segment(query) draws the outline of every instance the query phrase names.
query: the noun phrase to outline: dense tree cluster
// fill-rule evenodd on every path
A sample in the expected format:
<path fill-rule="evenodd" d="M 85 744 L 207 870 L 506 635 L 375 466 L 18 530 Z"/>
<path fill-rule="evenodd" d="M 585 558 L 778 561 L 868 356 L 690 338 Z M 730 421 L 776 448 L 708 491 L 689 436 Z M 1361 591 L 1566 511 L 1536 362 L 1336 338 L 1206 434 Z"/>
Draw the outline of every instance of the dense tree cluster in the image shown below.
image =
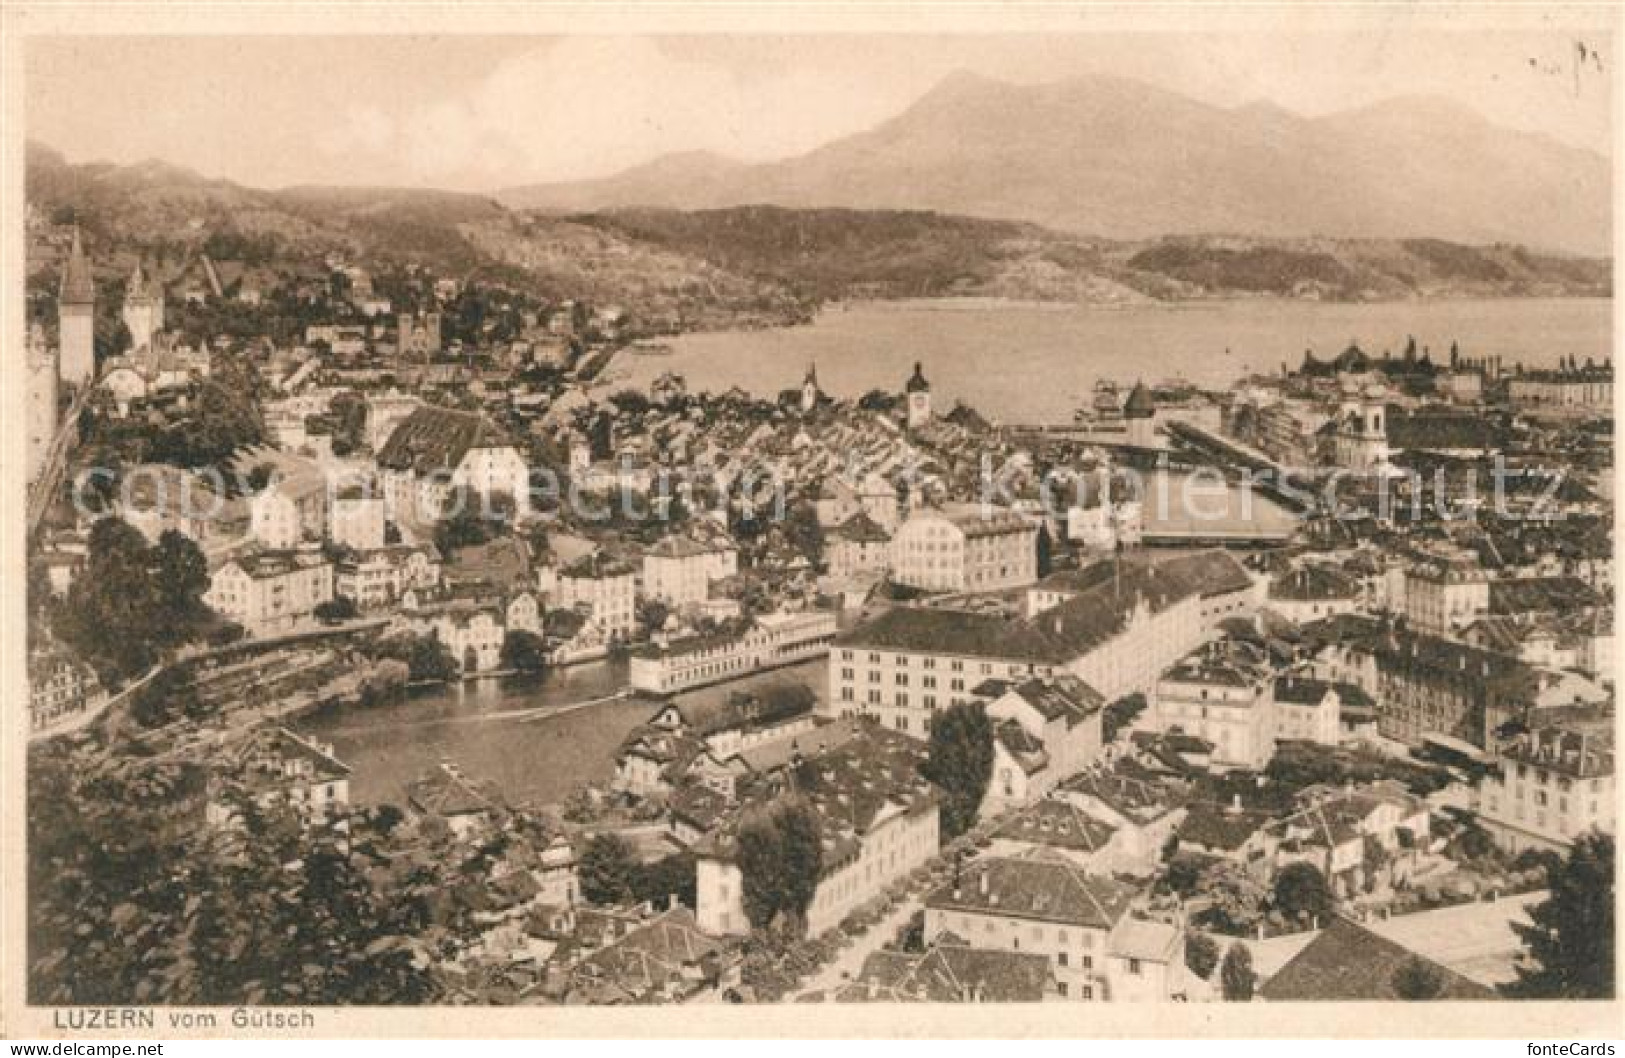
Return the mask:
<path fill-rule="evenodd" d="M 780 929 L 795 936 L 805 933 L 806 913 L 813 900 L 822 872 L 822 842 L 819 822 L 813 810 L 800 800 L 787 800 L 741 825 L 737 838 L 738 857 L 745 914 L 756 929 Z"/>
<path fill-rule="evenodd" d="M 1615 993 L 1615 843 L 1612 835 L 1594 831 L 1577 837 L 1567 859 L 1549 874 L 1549 898 L 1529 910 L 1530 924 L 1512 923 L 1527 949 L 1528 963 L 1518 967 L 1519 978 L 1505 989 L 1510 994 L 1524 999 L 1611 999 Z"/>
<path fill-rule="evenodd" d="M 458 661 L 436 634 L 421 635 L 400 633 L 380 640 L 374 645 L 371 652 L 375 659 L 392 659 L 404 663 L 407 667 L 412 682 L 443 681 L 455 678 L 460 672 Z"/>
<path fill-rule="evenodd" d="M 31 756 L 29 812 L 30 1001 L 40 1004 L 406 1004 L 433 1001 L 437 992 L 419 941 L 431 919 L 432 898 L 444 879 L 407 875 L 387 893 L 369 883 L 368 870 L 388 860 L 380 836 L 358 819 L 346 844 L 320 828 L 306 829 L 285 809 L 263 808 L 240 790 L 216 790 L 212 796 L 229 800 L 240 822 L 233 828 L 200 827 L 203 779 L 195 766 L 134 761 L 98 765 L 72 750 L 57 747 Z"/>
<path fill-rule="evenodd" d="M 520 629 L 509 629 L 505 634 L 501 650 L 501 664 L 505 668 L 528 674 L 540 673 L 546 668 L 547 654 L 545 642 L 540 635 Z"/>
<path fill-rule="evenodd" d="M 993 726 L 982 703 L 959 703 L 934 715 L 931 727 L 927 760 L 922 770 L 926 778 L 938 787 L 942 792 L 941 825 L 944 840 L 950 840 L 967 831 L 975 822 L 991 778 L 994 759 Z"/>
<path fill-rule="evenodd" d="M 631 844 L 617 833 L 605 832 L 589 838 L 582 851 L 578 867 L 582 897 L 593 904 L 632 904 L 646 901 L 663 908 L 674 897 L 686 906 L 695 907 L 695 864 L 691 853 L 675 853 L 647 864 L 639 861 Z"/>
<path fill-rule="evenodd" d="M 54 606 L 50 624 L 55 635 L 91 664 L 106 682 L 119 683 L 146 670 L 159 660 L 165 651 L 204 636 L 216 619 L 201 599 L 210 584 L 206 558 L 189 538 L 171 529 L 163 533 L 156 546 L 149 546 L 140 532 L 119 518 L 104 518 L 96 522 L 89 533 L 86 569 L 74 581 L 66 597 Z"/>

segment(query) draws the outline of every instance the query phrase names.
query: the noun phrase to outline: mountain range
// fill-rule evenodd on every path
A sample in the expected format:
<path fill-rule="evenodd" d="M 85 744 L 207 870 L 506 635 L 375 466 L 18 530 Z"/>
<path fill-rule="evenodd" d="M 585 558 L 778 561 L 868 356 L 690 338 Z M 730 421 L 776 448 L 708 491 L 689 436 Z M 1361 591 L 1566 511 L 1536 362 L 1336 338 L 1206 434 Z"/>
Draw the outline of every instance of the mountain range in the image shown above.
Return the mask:
<path fill-rule="evenodd" d="M 1080 234 L 1023 221 L 908 209 L 795 208 L 757 205 L 705 209 L 615 208 L 565 214 L 506 205 L 493 196 L 421 189 L 337 187 L 254 188 L 201 175 L 163 162 L 73 164 L 43 144 L 30 143 L 26 155 L 29 289 L 42 303 L 50 298 L 71 222 L 80 225 L 101 280 L 116 284 L 143 258 L 150 273 L 172 281 L 200 251 L 238 266 L 259 288 L 325 276 L 334 256 L 385 272 L 396 266 L 424 266 L 437 275 L 472 277 L 553 299 L 573 298 L 629 310 L 636 334 L 772 326 L 805 321 L 825 302 L 869 298 L 980 296 L 1095 304 L 1118 304 L 1259 296 L 1353 301 L 1450 297 L 1607 296 L 1612 290 L 1608 259 L 1535 251 L 1507 243 L 1474 246 L 1433 238 L 1373 239 L 1188 234 L 1125 241 Z M 684 162 L 696 174 L 728 168 L 693 155 Z"/>
<path fill-rule="evenodd" d="M 1611 252 L 1611 165 L 1601 154 L 1493 124 L 1465 105 L 1433 97 L 1404 97 L 1326 116 L 1304 117 L 1268 103 L 1221 108 L 1133 80 L 1091 75 L 1050 84 L 1016 85 L 963 73 L 950 76 L 896 117 L 793 158 L 751 165 L 702 151 L 670 155 L 603 179 L 507 188 L 495 196 L 508 206 L 569 212 L 648 207 L 688 210 L 760 204 L 807 208 L 916 209 L 1034 223 L 1062 231 L 1125 240 L 1205 233 L 1281 237 L 1433 238 L 1470 243 L 1512 242 L 1559 251 L 1601 254 Z"/>

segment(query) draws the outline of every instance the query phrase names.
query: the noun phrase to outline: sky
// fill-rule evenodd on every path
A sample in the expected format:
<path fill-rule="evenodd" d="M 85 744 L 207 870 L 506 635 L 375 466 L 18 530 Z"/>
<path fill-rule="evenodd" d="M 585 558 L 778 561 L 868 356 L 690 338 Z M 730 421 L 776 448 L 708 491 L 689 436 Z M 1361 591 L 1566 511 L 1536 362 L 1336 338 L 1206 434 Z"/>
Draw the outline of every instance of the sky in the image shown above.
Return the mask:
<path fill-rule="evenodd" d="M 1221 107 L 1266 100 L 1310 117 L 1398 96 L 1435 94 L 1466 104 L 1496 122 L 1611 154 L 1613 43 L 1605 36 L 1528 32 L 1356 31 L 1327 33 L 949 35 L 613 36 L 36 37 L 27 41 L 24 103 L 28 134 L 76 161 L 134 162 L 154 158 L 260 188 L 315 184 L 426 186 L 475 191 L 607 175 L 673 151 L 710 150 L 750 162 L 788 157 L 883 122 L 958 69 L 1012 82 L 1047 82 L 1087 73 L 1134 77 Z"/>

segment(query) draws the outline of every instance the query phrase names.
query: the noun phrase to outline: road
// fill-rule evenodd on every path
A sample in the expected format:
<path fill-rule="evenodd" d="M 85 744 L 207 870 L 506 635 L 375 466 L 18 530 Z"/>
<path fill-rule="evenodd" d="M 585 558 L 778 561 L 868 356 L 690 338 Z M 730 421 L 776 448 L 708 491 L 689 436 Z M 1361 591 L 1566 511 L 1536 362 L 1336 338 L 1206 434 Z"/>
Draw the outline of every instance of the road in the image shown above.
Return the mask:
<path fill-rule="evenodd" d="M 813 992 L 829 993 L 851 980 L 856 980 L 868 956 L 892 940 L 912 915 L 923 908 L 923 896 L 904 899 L 873 927 L 840 952 L 833 961 L 808 980 L 794 998 L 799 998 Z"/>

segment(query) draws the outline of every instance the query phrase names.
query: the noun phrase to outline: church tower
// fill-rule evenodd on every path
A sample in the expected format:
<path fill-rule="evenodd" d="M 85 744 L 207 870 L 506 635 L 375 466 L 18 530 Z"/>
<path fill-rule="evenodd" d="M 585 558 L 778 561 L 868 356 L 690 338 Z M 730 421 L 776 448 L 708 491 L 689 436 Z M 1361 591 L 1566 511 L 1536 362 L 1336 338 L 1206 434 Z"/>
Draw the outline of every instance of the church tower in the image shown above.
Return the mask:
<path fill-rule="evenodd" d="M 809 413 L 814 410 L 821 396 L 816 375 L 816 368 L 814 364 L 809 364 L 801 390 L 801 409 L 804 414 Z"/>
<path fill-rule="evenodd" d="M 27 348 L 26 397 L 25 421 L 27 482 L 31 483 L 37 478 L 44 465 L 57 429 L 59 374 L 58 358 L 47 341 L 43 326 L 37 322 L 31 328 Z"/>
<path fill-rule="evenodd" d="M 923 375 L 922 364 L 916 361 L 913 374 L 906 383 L 907 413 L 907 423 L 909 428 L 918 429 L 929 423 L 932 417 L 930 385 Z"/>
<path fill-rule="evenodd" d="M 149 282 L 138 259 L 125 294 L 122 309 L 122 317 L 131 337 L 131 352 L 139 354 L 149 350 L 154 335 L 163 329 L 163 296 L 161 288 Z"/>
<path fill-rule="evenodd" d="M 83 251 L 79 232 L 76 226 L 69 257 L 63 269 L 58 300 L 59 348 L 60 379 L 75 385 L 86 385 L 95 377 L 94 334 L 95 288 L 90 268 Z"/>

